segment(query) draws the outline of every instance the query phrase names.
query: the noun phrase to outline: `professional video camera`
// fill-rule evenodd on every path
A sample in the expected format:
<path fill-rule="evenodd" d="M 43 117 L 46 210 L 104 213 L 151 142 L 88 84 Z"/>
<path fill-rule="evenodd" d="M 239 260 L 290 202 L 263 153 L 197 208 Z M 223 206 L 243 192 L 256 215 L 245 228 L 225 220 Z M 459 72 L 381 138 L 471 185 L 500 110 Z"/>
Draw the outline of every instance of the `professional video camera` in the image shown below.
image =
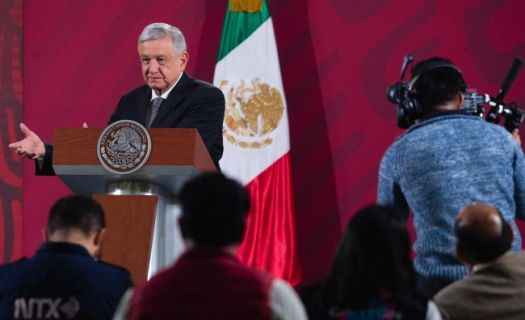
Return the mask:
<path fill-rule="evenodd" d="M 495 123 L 499 124 L 501 116 L 504 118 L 504 125 L 507 130 L 511 132 L 519 127 L 525 118 L 525 111 L 521 110 L 515 103 L 505 104 L 503 100 L 511 86 L 521 66 L 522 62 L 519 58 L 515 58 L 511 67 L 508 72 L 496 97 L 494 98 L 487 94 L 478 94 L 476 90 L 472 89 L 467 89 L 465 84 L 464 101 L 462 109 L 468 114 L 484 117 L 489 122 Z M 413 56 L 406 54 L 404 58 L 401 70 L 401 80 L 387 88 L 387 99 L 396 105 L 397 113 L 397 125 L 401 128 L 407 128 L 412 125 L 415 121 L 421 117 L 421 110 L 413 94 L 413 88 L 418 78 L 423 74 L 440 67 L 448 67 L 453 68 L 460 72 L 458 68 L 450 63 L 439 62 L 427 68 L 414 77 L 411 81 L 404 81 L 404 75 L 409 64 L 415 60 Z M 483 107 L 488 105 L 488 111 Z"/>

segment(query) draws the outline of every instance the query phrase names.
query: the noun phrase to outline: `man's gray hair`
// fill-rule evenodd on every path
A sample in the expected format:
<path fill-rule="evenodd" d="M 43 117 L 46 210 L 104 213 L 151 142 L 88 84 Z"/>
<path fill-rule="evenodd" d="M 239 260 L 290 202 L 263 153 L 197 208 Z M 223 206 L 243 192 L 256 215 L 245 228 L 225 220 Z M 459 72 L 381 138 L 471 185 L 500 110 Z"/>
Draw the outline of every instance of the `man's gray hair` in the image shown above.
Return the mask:
<path fill-rule="evenodd" d="M 138 44 L 148 41 L 161 39 L 168 35 L 171 39 L 175 50 L 177 54 L 181 54 L 185 52 L 187 48 L 184 36 L 178 28 L 165 23 L 152 23 L 144 28 L 138 39 Z"/>

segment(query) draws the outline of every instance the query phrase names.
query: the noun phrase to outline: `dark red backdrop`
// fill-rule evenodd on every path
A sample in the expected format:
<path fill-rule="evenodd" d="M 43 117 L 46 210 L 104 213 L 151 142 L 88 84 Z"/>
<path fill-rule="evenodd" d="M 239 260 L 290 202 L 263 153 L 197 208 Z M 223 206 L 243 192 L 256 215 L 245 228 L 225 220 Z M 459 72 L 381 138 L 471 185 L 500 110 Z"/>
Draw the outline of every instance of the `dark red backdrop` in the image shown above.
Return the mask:
<path fill-rule="evenodd" d="M 18 258 L 22 253 L 22 161 L 12 152 L 7 148 L 7 144 L 16 138 L 16 124 L 22 120 L 22 96 L 23 92 L 22 73 L 23 58 L 22 43 L 22 0 L 6 0 L 0 2 L 0 263 Z"/>
<path fill-rule="evenodd" d="M 275 27 L 290 121 L 292 165 L 302 266 L 306 282 L 316 279 L 325 271 L 342 228 L 355 210 L 375 200 L 378 163 L 385 149 L 400 132 L 395 126 L 394 107 L 385 100 L 385 86 L 397 80 L 402 56 L 409 52 L 420 58 L 436 55 L 449 57 L 460 66 L 469 84 L 481 91 L 495 92 L 514 56 L 525 56 L 524 2 L 519 0 L 411 1 L 299 0 L 269 1 Z M 52 140 L 53 128 L 78 127 L 85 121 L 93 127 L 103 127 L 120 96 L 142 82 L 136 51 L 136 38 L 145 25 L 154 21 L 163 21 L 179 26 L 186 35 L 190 54 L 189 73 L 211 82 L 216 58 L 226 1 L 158 0 L 146 2 L 129 0 L 53 1 L 24 0 L 24 80 L 25 86 L 24 121 L 45 139 Z M 69 192 L 57 178 L 34 177 L 32 163 L 26 161 L 24 179 L 23 253 L 32 254 L 38 244 L 48 208 L 57 197 Z M 508 96 L 525 106 L 525 75 L 521 74 Z"/>

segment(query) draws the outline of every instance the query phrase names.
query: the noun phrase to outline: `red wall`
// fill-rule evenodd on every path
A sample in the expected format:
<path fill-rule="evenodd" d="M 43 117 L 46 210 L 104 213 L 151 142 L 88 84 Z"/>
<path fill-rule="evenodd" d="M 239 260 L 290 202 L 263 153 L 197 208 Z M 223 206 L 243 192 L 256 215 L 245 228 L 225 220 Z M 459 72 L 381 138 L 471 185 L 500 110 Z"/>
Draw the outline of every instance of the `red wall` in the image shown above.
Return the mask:
<path fill-rule="evenodd" d="M 384 151 L 400 132 L 395 125 L 395 108 L 385 100 L 385 87 L 398 79 L 402 56 L 408 51 L 420 59 L 433 55 L 447 56 L 460 66 L 470 86 L 484 92 L 495 93 L 515 55 L 525 56 L 524 2 L 518 0 L 412 1 L 375 0 L 371 1 L 328 0 L 269 0 L 275 27 L 290 120 L 292 165 L 302 265 L 306 283 L 320 277 L 326 269 L 342 227 L 356 209 L 375 200 L 378 163 Z M 161 21 L 179 26 L 186 35 L 190 56 L 188 71 L 195 76 L 211 82 L 225 9 L 226 1 L 155 0 L 146 2 L 129 0 L 53 1 L 24 0 L 25 80 L 24 122 L 46 140 L 51 141 L 53 129 L 60 127 L 79 127 L 84 120 L 94 127 L 103 127 L 121 95 L 142 83 L 136 48 L 137 36 L 147 23 Z M 47 212 L 53 201 L 68 191 L 57 177 L 34 177 L 32 163 L 26 161 L 24 178 L 24 217 L 23 252 L 31 255 L 40 241 L 40 230 L 44 224 Z M 525 75 L 521 74 L 507 98 L 518 101 L 525 109 Z"/>
<path fill-rule="evenodd" d="M 22 95 L 23 91 L 22 72 L 23 57 L 22 44 L 22 0 L 5 0 L 0 2 L 0 263 L 18 259 L 22 253 L 22 168 L 22 160 L 7 148 L 8 143 L 15 140 L 17 135 L 17 125 L 22 119 Z"/>

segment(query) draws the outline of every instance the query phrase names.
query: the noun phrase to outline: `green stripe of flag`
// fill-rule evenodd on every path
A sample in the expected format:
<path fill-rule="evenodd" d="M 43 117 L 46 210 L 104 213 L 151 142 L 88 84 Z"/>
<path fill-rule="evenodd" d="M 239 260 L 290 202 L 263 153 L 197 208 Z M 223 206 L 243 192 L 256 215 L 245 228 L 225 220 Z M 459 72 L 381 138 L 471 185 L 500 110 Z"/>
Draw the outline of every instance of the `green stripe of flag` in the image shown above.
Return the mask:
<path fill-rule="evenodd" d="M 245 12 L 231 12 L 228 5 L 226 12 L 222 33 L 217 62 L 222 59 L 231 51 L 246 39 L 261 25 L 267 20 L 270 16 L 266 0 L 264 0 L 260 12 L 251 13 Z"/>

